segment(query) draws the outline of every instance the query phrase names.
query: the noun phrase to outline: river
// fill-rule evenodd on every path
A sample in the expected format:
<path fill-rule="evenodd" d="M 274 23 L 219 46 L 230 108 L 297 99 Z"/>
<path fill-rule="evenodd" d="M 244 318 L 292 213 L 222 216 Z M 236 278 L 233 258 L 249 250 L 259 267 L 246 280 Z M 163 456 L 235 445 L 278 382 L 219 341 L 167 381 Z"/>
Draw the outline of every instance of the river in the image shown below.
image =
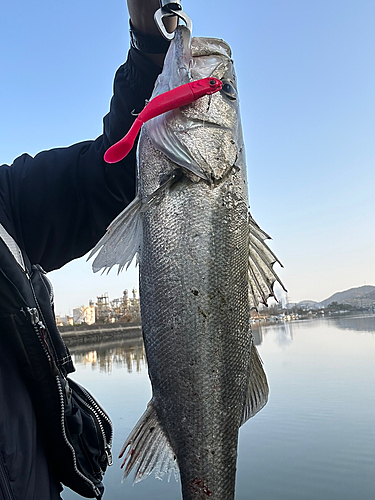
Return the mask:
<path fill-rule="evenodd" d="M 338 316 L 307 321 L 297 321 L 261 326 L 254 333 L 270 384 L 270 397 L 267 406 L 241 428 L 239 439 L 236 500 L 375 500 L 375 316 Z M 142 342 L 116 342 L 88 348 L 78 347 L 71 349 L 77 370 L 72 377 L 92 391 L 112 418 L 115 431 L 113 451 L 115 457 L 128 434 L 145 409 L 151 394 Z M 180 485 L 172 478 L 170 482 L 157 480 L 152 476 L 133 486 L 131 477 L 121 484 L 120 461 L 115 458 L 105 477 L 106 492 L 103 500 L 181 500 Z M 80 497 L 67 489 L 62 493 L 63 500 L 76 500 Z"/>

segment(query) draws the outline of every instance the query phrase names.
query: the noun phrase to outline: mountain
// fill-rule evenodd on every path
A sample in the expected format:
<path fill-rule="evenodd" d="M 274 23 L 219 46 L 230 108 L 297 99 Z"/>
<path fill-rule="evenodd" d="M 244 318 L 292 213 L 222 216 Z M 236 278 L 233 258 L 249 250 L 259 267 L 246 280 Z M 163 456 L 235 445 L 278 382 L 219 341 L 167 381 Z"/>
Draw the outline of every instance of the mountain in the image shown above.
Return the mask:
<path fill-rule="evenodd" d="M 375 291 L 373 291 L 369 293 L 364 296 L 364 299 L 368 300 L 372 300 L 375 301 Z"/>
<path fill-rule="evenodd" d="M 365 285 L 360 287 L 348 289 L 348 290 L 336 293 L 319 303 L 321 307 L 325 307 L 333 302 L 342 303 L 347 303 L 353 305 L 360 305 L 360 302 L 364 300 L 371 300 L 371 297 L 366 296 L 375 292 L 375 286 Z"/>
<path fill-rule="evenodd" d="M 298 303 L 297 306 L 302 308 L 305 309 L 317 309 L 320 307 L 320 303 L 315 301 L 309 300 L 305 300 Z"/>
<path fill-rule="evenodd" d="M 364 285 L 364 286 L 353 288 L 340 292 L 334 294 L 321 302 L 306 300 L 302 301 L 297 304 L 298 307 L 314 309 L 318 309 L 324 307 L 326 307 L 333 302 L 344 303 L 359 307 L 368 307 L 374 305 L 375 301 L 375 286 L 369 285 Z"/>

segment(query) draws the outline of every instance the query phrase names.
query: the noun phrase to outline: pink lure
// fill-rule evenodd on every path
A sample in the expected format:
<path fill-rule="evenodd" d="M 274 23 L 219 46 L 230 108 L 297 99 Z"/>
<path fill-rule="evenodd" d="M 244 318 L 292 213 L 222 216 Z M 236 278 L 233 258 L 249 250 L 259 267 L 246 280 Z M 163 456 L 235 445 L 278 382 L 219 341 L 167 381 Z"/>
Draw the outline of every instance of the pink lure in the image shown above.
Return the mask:
<path fill-rule="evenodd" d="M 139 132 L 143 124 L 147 121 L 168 111 L 190 104 L 205 95 L 210 95 L 222 89 L 222 83 L 219 79 L 212 77 L 202 79 L 185 84 L 157 96 L 150 101 L 136 118 L 128 132 L 122 139 L 110 147 L 106 152 L 103 159 L 108 163 L 115 163 L 120 161 L 125 158 L 132 148 Z"/>

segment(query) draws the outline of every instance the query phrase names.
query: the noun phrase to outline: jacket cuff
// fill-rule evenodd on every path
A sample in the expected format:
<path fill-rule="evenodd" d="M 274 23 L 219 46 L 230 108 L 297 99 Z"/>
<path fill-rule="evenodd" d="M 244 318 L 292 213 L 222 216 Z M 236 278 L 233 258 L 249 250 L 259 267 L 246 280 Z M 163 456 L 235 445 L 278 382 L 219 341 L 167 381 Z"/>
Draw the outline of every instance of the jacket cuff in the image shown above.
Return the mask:
<path fill-rule="evenodd" d="M 153 62 L 148 58 L 140 51 L 134 48 L 130 48 L 128 55 L 128 63 L 134 67 L 139 73 L 141 73 L 142 77 L 149 81 L 155 82 L 162 69 L 160 66 Z"/>
<path fill-rule="evenodd" d="M 130 39 L 131 47 L 143 52 L 151 54 L 165 54 L 168 49 L 170 44 L 170 40 L 168 40 L 161 35 L 153 36 L 147 35 L 135 29 L 129 19 L 130 29 Z"/>

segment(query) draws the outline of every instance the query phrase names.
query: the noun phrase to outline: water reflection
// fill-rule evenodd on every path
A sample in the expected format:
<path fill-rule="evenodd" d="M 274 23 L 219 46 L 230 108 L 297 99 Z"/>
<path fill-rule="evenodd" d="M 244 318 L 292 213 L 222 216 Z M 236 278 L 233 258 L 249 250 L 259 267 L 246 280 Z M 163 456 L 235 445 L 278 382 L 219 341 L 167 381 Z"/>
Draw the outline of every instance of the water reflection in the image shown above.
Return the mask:
<path fill-rule="evenodd" d="M 147 369 L 147 363 L 143 341 L 141 337 L 131 340 L 125 339 L 117 339 L 112 341 L 99 343 L 85 344 L 72 347 L 70 349 L 74 364 L 89 367 L 100 372 L 111 374 L 114 368 L 122 369 L 126 367 L 128 373 L 136 372 L 141 373 L 142 369 Z M 292 342 L 293 338 L 293 326 L 288 322 L 280 322 L 274 325 L 262 324 L 257 323 L 252 325 L 252 332 L 256 346 L 260 346 L 263 342 L 265 333 L 275 330 L 276 335 L 276 341 L 278 345 L 285 346 Z"/>
<path fill-rule="evenodd" d="M 289 345 L 293 342 L 293 324 L 290 322 L 286 322 L 284 321 L 277 329 L 277 335 L 276 340 L 277 344 L 281 347 L 285 347 Z"/>
<path fill-rule="evenodd" d="M 369 316 L 343 316 L 253 325 L 253 333 L 264 363 L 271 391 L 269 401 L 265 408 L 240 429 L 236 492 L 236 500 L 260 499 L 265 500 L 375 500 L 375 435 L 374 431 L 375 397 L 374 387 L 375 383 L 375 315 Z M 71 349 L 78 369 L 73 378 L 84 385 L 94 394 L 111 416 L 115 429 L 113 450 L 117 453 L 129 433 L 146 407 L 151 391 L 142 342 L 142 339 L 129 341 L 117 340 L 109 344 L 85 345 Z M 104 479 L 106 487 L 104 500 L 117 500 L 122 498 L 130 500 L 181 500 L 180 483 L 156 481 L 153 476 L 133 486 L 131 478 L 122 484 L 120 467 L 115 460 L 115 465 L 109 469 Z M 62 494 L 63 500 L 83 500 L 67 489 Z M 114 370 L 110 382 L 106 375 Z"/>
<path fill-rule="evenodd" d="M 331 318 L 331 320 L 337 328 L 347 330 L 375 333 L 375 315 L 370 315 L 368 316 L 338 316 L 334 318 Z"/>
<path fill-rule="evenodd" d="M 147 363 L 142 338 L 127 340 L 117 340 L 113 342 L 78 346 L 71 349 L 71 351 L 74 363 L 90 367 L 94 370 L 110 374 L 114 368 L 126 368 L 128 373 L 138 372 L 139 374 L 143 369 L 147 369 Z M 256 323 L 252 325 L 252 329 L 255 345 L 260 346 L 263 344 L 265 335 L 270 335 L 277 346 L 283 349 L 291 345 L 294 339 L 294 328 L 300 329 L 303 325 L 316 328 L 322 321 L 342 330 L 348 330 L 375 333 L 375 315 L 368 316 L 344 316 L 330 317 L 325 319 L 294 321 L 296 322 L 280 321 L 274 324 L 264 323 Z"/>
<path fill-rule="evenodd" d="M 280 321 L 276 323 L 271 325 L 266 323 L 264 324 L 258 323 L 252 325 L 252 333 L 255 341 L 255 345 L 260 346 L 264 340 L 264 336 L 268 333 L 272 332 L 274 335 L 276 344 L 280 347 L 285 347 L 289 345 L 293 342 L 293 323 L 286 321 Z"/>
<path fill-rule="evenodd" d="M 308 329 L 325 328 L 329 325 L 340 330 L 344 330 L 375 334 L 375 314 L 367 315 L 341 315 L 293 321 L 279 321 L 271 324 L 266 322 L 252 324 L 252 331 L 256 346 L 260 346 L 263 344 L 265 335 L 272 335 L 274 343 L 281 347 L 286 347 L 292 344 L 294 337 L 294 330 L 307 327 Z"/>
<path fill-rule="evenodd" d="M 108 343 L 93 345 L 89 347 L 85 346 L 78 347 L 71 350 L 73 360 L 76 365 L 90 366 L 94 370 L 98 369 L 101 372 L 111 374 L 114 368 L 119 369 L 126 367 L 128 373 L 133 373 L 133 371 L 139 373 L 147 367 L 146 358 L 142 338 L 130 342 L 128 341 L 119 341 Z"/>
<path fill-rule="evenodd" d="M 252 333 L 254 340 L 254 344 L 257 346 L 261 345 L 263 341 L 263 331 L 261 326 L 258 322 L 258 324 L 253 324 L 252 327 Z"/>

